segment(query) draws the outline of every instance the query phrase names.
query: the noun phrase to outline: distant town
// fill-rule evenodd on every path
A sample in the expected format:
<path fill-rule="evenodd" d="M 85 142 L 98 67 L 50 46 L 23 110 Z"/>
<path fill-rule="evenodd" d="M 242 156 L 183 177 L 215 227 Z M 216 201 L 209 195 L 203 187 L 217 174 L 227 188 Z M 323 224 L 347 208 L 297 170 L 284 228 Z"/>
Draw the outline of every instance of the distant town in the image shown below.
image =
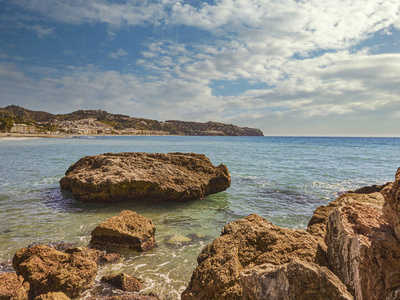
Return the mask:
<path fill-rule="evenodd" d="M 214 122 L 209 122 L 205 123 L 171 120 L 164 122 L 142 118 L 131 117 L 126 115 L 116 114 L 112 114 L 102 110 L 80 110 L 67 114 L 61 114 L 57 115 L 46 112 L 29 110 L 15 105 L 11 105 L 4 108 L 0 108 L 0 132 L 7 133 L 27 134 L 86 135 L 180 135 L 203 136 L 263 136 L 262 131 L 258 129 Z"/>

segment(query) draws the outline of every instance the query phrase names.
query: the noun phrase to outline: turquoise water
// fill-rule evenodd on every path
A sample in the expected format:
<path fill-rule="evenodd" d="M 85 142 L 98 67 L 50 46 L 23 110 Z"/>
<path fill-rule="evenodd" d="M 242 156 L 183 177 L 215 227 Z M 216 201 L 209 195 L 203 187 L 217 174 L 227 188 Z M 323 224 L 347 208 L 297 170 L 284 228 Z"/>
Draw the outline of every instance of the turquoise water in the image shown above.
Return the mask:
<path fill-rule="evenodd" d="M 336 198 L 338 192 L 373 184 L 380 184 L 394 179 L 394 175 L 400 164 L 400 138 L 375 138 L 259 137 L 168 137 L 139 136 L 135 137 L 111 137 L 63 139 L 0 139 L 0 261 L 11 258 L 17 250 L 32 243 L 45 243 L 62 241 L 75 243 L 86 247 L 90 239 L 90 232 L 101 222 L 125 209 L 133 210 L 151 219 L 157 227 L 156 238 L 158 246 L 147 253 L 124 252 L 122 263 L 101 267 L 98 277 L 111 273 L 115 274 L 122 271 L 143 279 L 145 291 L 150 291 L 177 299 L 189 280 L 201 249 L 219 235 L 224 224 L 255 212 L 279 226 L 304 229 L 315 208 Z M 69 166 L 83 156 L 108 152 L 127 152 L 193 152 L 206 154 L 215 165 L 222 163 L 227 165 L 232 177 L 231 187 L 226 191 L 200 200 L 187 203 L 150 203 L 86 204 L 75 201 L 71 195 L 60 190 L 58 182 Z M 171 244 L 166 242 L 173 236 L 183 236 L 191 238 L 191 242 Z"/>

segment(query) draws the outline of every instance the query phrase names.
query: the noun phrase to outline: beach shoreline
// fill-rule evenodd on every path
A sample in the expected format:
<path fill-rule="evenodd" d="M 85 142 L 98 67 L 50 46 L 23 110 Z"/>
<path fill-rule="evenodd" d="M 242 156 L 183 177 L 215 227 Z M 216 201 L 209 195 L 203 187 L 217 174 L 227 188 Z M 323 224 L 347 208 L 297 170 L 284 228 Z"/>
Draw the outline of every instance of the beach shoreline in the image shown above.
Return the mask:
<path fill-rule="evenodd" d="M 0 138 L 70 138 L 71 136 L 72 135 L 64 134 L 48 134 L 42 133 L 44 134 L 38 133 L 0 133 Z"/>

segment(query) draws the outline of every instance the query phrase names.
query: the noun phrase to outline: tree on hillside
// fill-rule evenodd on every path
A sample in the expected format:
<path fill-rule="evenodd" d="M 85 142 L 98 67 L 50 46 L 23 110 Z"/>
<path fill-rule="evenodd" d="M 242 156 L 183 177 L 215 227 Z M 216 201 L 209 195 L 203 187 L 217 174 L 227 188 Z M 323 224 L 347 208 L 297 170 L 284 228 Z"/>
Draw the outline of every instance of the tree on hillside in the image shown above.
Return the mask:
<path fill-rule="evenodd" d="M 14 121 L 12 119 L 8 118 L 0 118 L 0 131 L 3 132 L 10 132 L 10 131 L 14 124 Z"/>

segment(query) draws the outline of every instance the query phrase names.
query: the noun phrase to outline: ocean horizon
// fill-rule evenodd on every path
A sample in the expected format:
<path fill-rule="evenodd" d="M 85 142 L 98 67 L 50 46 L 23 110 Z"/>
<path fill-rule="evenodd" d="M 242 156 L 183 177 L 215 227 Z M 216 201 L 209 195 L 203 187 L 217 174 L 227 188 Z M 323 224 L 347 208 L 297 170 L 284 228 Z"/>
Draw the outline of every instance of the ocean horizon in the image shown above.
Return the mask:
<path fill-rule="evenodd" d="M 305 229 L 315 209 L 337 198 L 340 193 L 365 186 L 393 181 L 395 173 L 400 164 L 400 137 L 366 137 L 274 136 L 252 137 L 146 136 L 75 136 L 78 138 L 24 138 L 0 137 L 0 262 L 12 258 L 17 250 L 34 243 L 68 242 L 83 246 L 88 246 L 91 231 L 101 222 L 125 209 L 132 210 L 152 220 L 157 227 L 156 236 L 157 247 L 145 253 L 123 251 L 123 261 L 99 268 L 97 279 L 106 274 L 124 272 L 142 279 L 145 292 L 151 292 L 177 300 L 188 283 L 196 262 L 197 256 L 206 245 L 219 236 L 223 225 L 240 218 L 255 213 L 277 225 L 288 228 Z M 83 203 L 75 200 L 71 194 L 60 189 L 59 182 L 68 167 L 82 157 L 107 152 L 192 152 L 205 154 L 214 165 L 226 164 L 232 177 L 232 185 L 226 191 L 209 196 L 204 199 L 185 203 L 127 202 L 113 204 L 99 203 Z M 186 238 L 184 242 L 175 242 L 182 237 Z"/>

